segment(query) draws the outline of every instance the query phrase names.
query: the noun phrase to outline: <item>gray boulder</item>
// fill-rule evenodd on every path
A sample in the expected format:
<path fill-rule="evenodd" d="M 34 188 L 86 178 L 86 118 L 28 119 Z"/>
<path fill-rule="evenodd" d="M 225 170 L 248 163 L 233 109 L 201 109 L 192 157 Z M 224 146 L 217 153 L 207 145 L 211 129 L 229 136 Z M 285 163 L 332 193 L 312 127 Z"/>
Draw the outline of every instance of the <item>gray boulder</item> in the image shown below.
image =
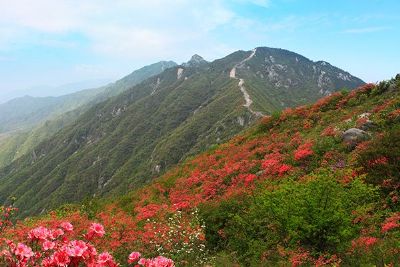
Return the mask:
<path fill-rule="evenodd" d="M 342 133 L 342 140 L 352 148 L 354 148 L 357 144 L 361 142 L 369 139 L 369 137 L 368 133 L 363 130 L 356 128 L 351 128 Z"/>
<path fill-rule="evenodd" d="M 367 121 L 363 123 L 360 127 L 360 129 L 364 131 L 371 130 L 373 128 L 377 127 L 378 125 L 374 122 L 370 120 L 367 120 Z"/>

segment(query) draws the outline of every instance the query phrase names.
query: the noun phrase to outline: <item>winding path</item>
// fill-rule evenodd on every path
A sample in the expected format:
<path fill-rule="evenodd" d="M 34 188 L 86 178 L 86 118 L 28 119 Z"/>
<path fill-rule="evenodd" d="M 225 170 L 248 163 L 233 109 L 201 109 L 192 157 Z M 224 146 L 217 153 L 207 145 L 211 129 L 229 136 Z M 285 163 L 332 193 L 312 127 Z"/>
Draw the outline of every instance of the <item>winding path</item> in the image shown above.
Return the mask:
<path fill-rule="evenodd" d="M 236 77 L 236 69 L 244 66 L 244 63 L 251 59 L 255 54 L 257 49 L 253 49 L 251 54 L 246 58 L 240 62 L 235 65 L 230 72 L 230 78 L 237 79 L 239 80 L 238 86 L 240 90 L 243 94 L 245 100 L 245 104 L 243 106 L 247 108 L 249 112 L 258 117 L 264 117 L 263 113 L 256 111 L 255 111 L 250 107 L 253 102 L 251 98 L 244 85 L 244 79 Z"/>

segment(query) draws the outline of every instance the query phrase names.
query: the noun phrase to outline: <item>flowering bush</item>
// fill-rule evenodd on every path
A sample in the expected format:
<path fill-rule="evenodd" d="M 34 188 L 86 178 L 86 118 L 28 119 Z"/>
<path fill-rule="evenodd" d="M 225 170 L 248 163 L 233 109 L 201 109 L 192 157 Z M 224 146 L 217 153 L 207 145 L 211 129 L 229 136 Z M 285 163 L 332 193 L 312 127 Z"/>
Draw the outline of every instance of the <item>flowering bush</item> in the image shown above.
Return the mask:
<path fill-rule="evenodd" d="M 172 260 L 179 266 L 196 266 L 214 263 L 218 266 L 235 266 L 239 264 L 247 266 L 280 266 L 288 263 L 294 266 L 384 266 L 393 266 L 400 261 L 399 175 L 400 169 L 400 133 L 399 120 L 400 94 L 395 91 L 377 98 L 369 85 L 359 91 L 335 94 L 318 102 L 314 105 L 290 109 L 263 119 L 258 128 L 235 138 L 174 168 L 148 185 L 110 203 L 93 203 L 69 210 L 60 209 L 51 214 L 20 222 L 14 228 L 10 228 L 13 209 L 3 208 L 0 223 L 2 242 L 0 266 L 114 266 L 119 264 L 126 266 L 173 266 Z M 350 152 L 339 137 L 341 131 L 354 126 L 355 115 L 371 111 L 370 120 L 380 126 L 369 130 L 372 139 L 359 144 Z M 225 263 L 221 258 L 230 258 Z M 356 122 L 362 124 L 365 120 Z"/>
<path fill-rule="evenodd" d="M 198 209 L 195 209 L 188 214 L 186 214 L 181 211 L 176 211 L 175 213 L 168 217 L 167 221 L 152 220 L 148 219 L 146 222 L 145 228 L 154 235 L 155 238 L 151 240 L 148 245 L 155 248 L 153 250 L 160 254 L 166 255 L 175 259 L 175 261 L 180 263 L 185 262 L 203 265 L 208 263 L 212 260 L 209 256 L 209 252 L 206 248 L 206 242 L 204 233 L 205 229 L 205 226 L 200 217 Z"/>
<path fill-rule="evenodd" d="M 98 253 L 91 241 L 95 239 L 103 237 L 105 233 L 104 228 L 101 224 L 93 223 L 90 225 L 89 229 L 82 240 L 71 239 L 74 233 L 73 225 L 68 222 L 62 222 L 58 227 L 51 229 L 41 226 L 35 228 L 30 230 L 24 243 L 20 242 L 17 243 L 11 240 L 3 238 L 4 245 L 0 255 L 0 263 L 10 266 L 20 267 L 37 266 L 49 267 L 58 266 L 79 266 L 83 265 L 93 267 L 114 267 L 119 266 L 109 252 Z M 143 258 L 139 252 L 132 252 L 128 258 L 128 263 L 136 266 L 155 267 L 173 267 L 174 263 L 172 260 L 161 256 L 151 259 Z"/>
<path fill-rule="evenodd" d="M 265 175 L 270 175 L 268 176 L 275 175 L 282 176 L 292 170 L 292 166 L 288 165 L 289 164 L 282 163 L 283 159 L 283 155 L 282 155 L 278 152 L 277 152 L 266 155 L 264 160 L 262 163 L 262 167 L 264 170 Z"/>
<path fill-rule="evenodd" d="M 294 158 L 297 162 L 298 161 L 302 160 L 310 156 L 314 153 L 312 149 L 313 144 L 312 142 L 308 142 L 301 145 L 295 150 L 294 154 Z"/>
<path fill-rule="evenodd" d="M 385 233 L 391 230 L 396 228 L 400 228 L 400 212 L 394 214 L 390 217 L 386 219 L 382 225 L 381 229 L 382 233 Z"/>
<path fill-rule="evenodd" d="M 378 242 L 378 238 L 374 237 L 367 236 L 365 237 L 360 237 L 352 241 L 352 249 L 359 248 L 368 250 L 369 249 L 373 246 Z"/>
<path fill-rule="evenodd" d="M 17 211 L 17 209 L 13 207 L 7 206 L 9 207 L 4 206 L 0 206 L 0 233 L 2 232 L 8 227 L 12 225 L 11 219 L 13 214 Z"/>

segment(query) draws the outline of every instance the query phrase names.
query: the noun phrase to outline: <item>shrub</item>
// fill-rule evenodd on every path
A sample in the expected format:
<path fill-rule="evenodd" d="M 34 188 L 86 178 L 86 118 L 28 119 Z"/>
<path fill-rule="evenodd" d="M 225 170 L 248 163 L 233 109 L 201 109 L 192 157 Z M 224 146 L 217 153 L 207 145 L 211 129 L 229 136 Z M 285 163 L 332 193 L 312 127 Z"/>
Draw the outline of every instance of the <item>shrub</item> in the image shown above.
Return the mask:
<path fill-rule="evenodd" d="M 400 185 L 400 180 L 399 176 L 400 170 L 400 128 L 398 125 L 387 131 L 381 136 L 373 140 L 366 148 L 362 150 L 358 156 L 358 164 L 366 175 L 366 181 L 375 185 L 382 185 L 386 192 L 388 193 L 393 190 L 398 190 Z"/>
<path fill-rule="evenodd" d="M 226 202 L 206 215 L 206 236 L 212 246 L 217 249 L 223 248 L 238 252 L 237 256 L 242 263 L 247 264 L 258 262 L 262 259 L 272 262 L 278 258 L 277 248 L 279 244 L 288 249 L 304 248 L 317 258 L 324 253 L 333 254 L 343 252 L 351 245 L 351 241 L 358 233 L 360 229 L 358 225 L 353 224 L 354 210 L 361 209 L 376 200 L 377 196 L 376 189 L 364 183 L 358 178 L 346 186 L 336 181 L 335 175 L 329 171 L 325 170 L 312 176 L 311 180 L 305 183 L 291 181 L 285 182 L 275 190 L 264 190 L 253 199 L 249 198 L 248 203 L 248 208 L 241 208 L 234 201 Z"/>

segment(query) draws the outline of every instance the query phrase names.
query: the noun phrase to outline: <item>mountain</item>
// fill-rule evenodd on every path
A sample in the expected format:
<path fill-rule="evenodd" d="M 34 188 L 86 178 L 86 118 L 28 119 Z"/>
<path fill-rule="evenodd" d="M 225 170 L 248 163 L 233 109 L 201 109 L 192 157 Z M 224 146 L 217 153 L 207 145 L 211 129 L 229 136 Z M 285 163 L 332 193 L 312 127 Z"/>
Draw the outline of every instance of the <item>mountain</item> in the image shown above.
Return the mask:
<path fill-rule="evenodd" d="M 28 89 L 24 89 L 7 91 L 0 93 L 0 102 L 1 104 L 9 101 L 13 99 L 28 95 L 30 96 L 37 97 L 60 96 L 69 94 L 73 93 L 90 88 L 94 88 L 101 87 L 112 82 L 112 80 L 108 79 L 94 79 L 90 80 L 87 80 L 60 85 L 56 86 L 42 85 L 35 86 Z"/>
<path fill-rule="evenodd" d="M 73 93 L 90 88 L 95 88 L 103 86 L 112 82 L 112 80 L 108 79 L 95 79 L 91 80 L 86 80 L 78 82 L 70 83 L 57 86 L 41 85 L 36 86 L 26 89 L 22 89 L 4 90 L 0 92 L 0 105 L 14 99 L 29 95 L 29 96 L 36 97 L 60 96 L 69 94 Z"/>
<path fill-rule="evenodd" d="M 212 62 L 207 62 L 195 55 L 188 63 L 167 69 L 163 72 L 106 101 L 93 106 L 80 116 L 77 120 L 37 146 L 27 154 L 0 170 L 0 201 L 4 202 L 10 196 L 17 196 L 16 205 L 24 211 L 21 216 L 41 212 L 46 209 L 56 207 L 64 203 L 76 202 L 88 197 L 119 194 L 147 183 L 184 159 L 230 138 L 258 120 L 265 115 L 271 114 L 284 108 L 303 104 L 345 87 L 350 88 L 363 84 L 361 80 L 327 63 L 313 62 L 297 54 L 286 50 L 260 47 L 250 51 L 239 51 Z"/>
<path fill-rule="evenodd" d="M 28 95 L 36 97 L 60 96 L 71 94 L 76 92 L 90 88 L 95 88 L 102 87 L 113 82 L 115 80 L 107 79 L 95 79 L 91 80 L 86 80 L 78 82 L 70 83 L 57 86 L 47 86 L 45 85 L 32 87 L 32 88 L 25 90 L 23 95 Z"/>
<path fill-rule="evenodd" d="M 137 70 L 118 81 L 109 85 L 93 89 L 89 89 L 66 95 L 57 97 L 35 97 L 27 96 L 14 99 L 0 105 L 0 133 L 25 130 L 35 126 L 40 123 L 53 117 L 74 109 L 93 100 L 98 95 L 103 92 L 103 97 L 97 98 L 104 101 L 104 95 L 109 96 L 116 95 L 129 88 L 154 75 L 158 74 L 168 68 L 176 65 L 176 63 L 169 61 L 162 61 L 142 68 Z M 94 100 L 98 102 L 100 100 Z"/>
<path fill-rule="evenodd" d="M 204 65 L 208 63 L 205 59 L 200 56 L 201 55 L 196 54 L 191 57 L 191 58 L 188 62 L 181 64 L 185 67 L 187 67 L 199 65 Z"/>
<path fill-rule="evenodd" d="M 140 251 L 144 257 L 154 257 L 160 254 L 173 260 L 177 266 L 393 266 L 399 263 L 400 213 L 399 189 L 400 185 L 400 74 L 394 79 L 376 84 L 367 84 L 355 90 L 336 92 L 312 104 L 287 109 L 262 119 L 245 131 L 226 142 L 181 163 L 150 183 L 125 195 L 115 195 L 111 198 L 91 199 L 75 205 L 65 205 L 46 215 L 23 221 L 0 234 L 17 242 L 33 243 L 28 231 L 40 237 L 47 233 L 43 226 L 56 229 L 65 225 L 70 226 L 67 235 L 55 240 L 81 239 L 94 245 L 100 251 L 108 251 L 117 262 L 125 263 L 131 251 Z M 95 225 L 103 237 L 93 240 L 84 235 L 89 227 L 93 228 L 92 222 L 101 223 Z M 35 251 L 41 250 L 41 246 L 34 246 Z"/>
<path fill-rule="evenodd" d="M 35 97 L 27 96 L 14 99 L 0 105 L 0 132 L 2 133 L 26 130 L 31 128 L 52 116 L 55 116 L 76 108 L 82 105 L 99 93 L 96 90 L 87 90 L 76 93 L 60 97 Z"/>
<path fill-rule="evenodd" d="M 0 140 L 0 167 L 9 164 L 14 160 L 24 155 L 36 145 L 59 130 L 72 122 L 83 113 L 92 106 L 124 91 L 150 77 L 160 73 L 166 69 L 177 64 L 171 61 L 162 61 L 144 67 L 132 72 L 132 73 L 114 83 L 99 88 L 86 90 L 68 95 L 57 97 L 53 97 L 37 98 L 28 96 L 15 99 L 0 105 L 0 135 L 2 131 L 4 136 L 9 136 Z"/>

